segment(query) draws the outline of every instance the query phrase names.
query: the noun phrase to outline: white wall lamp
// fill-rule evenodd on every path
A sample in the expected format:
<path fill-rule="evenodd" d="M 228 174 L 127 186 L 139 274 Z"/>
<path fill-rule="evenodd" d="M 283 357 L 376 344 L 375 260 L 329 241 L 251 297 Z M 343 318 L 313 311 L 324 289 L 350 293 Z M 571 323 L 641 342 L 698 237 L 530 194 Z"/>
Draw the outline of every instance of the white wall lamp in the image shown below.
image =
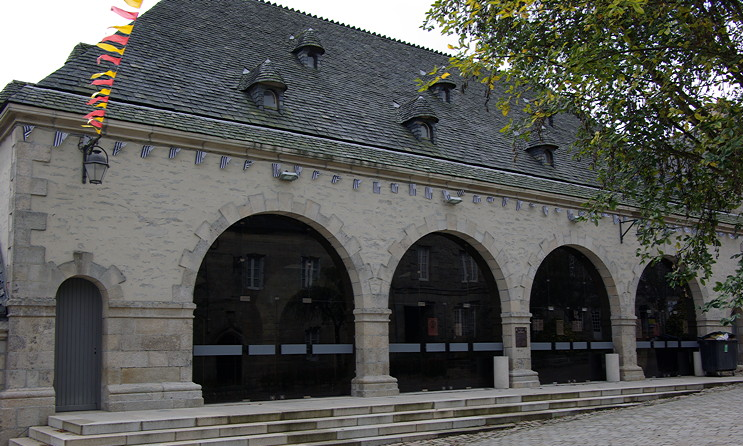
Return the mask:
<path fill-rule="evenodd" d="M 83 155 L 82 164 L 82 183 L 98 184 L 102 184 L 102 180 L 109 166 L 108 161 L 108 155 L 102 147 L 97 144 L 101 137 L 91 138 L 84 136 L 80 139 L 78 146 Z"/>
<path fill-rule="evenodd" d="M 289 181 L 289 182 L 297 180 L 299 176 L 296 172 L 284 171 L 279 174 L 278 178 L 283 181 Z"/>

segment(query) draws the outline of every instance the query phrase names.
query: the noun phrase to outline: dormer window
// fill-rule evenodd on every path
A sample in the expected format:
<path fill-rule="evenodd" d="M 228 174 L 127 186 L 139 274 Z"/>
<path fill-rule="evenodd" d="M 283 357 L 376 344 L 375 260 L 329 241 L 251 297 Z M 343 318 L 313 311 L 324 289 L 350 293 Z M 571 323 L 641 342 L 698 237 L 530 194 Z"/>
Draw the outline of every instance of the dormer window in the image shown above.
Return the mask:
<path fill-rule="evenodd" d="M 299 62 L 306 67 L 316 69 L 320 68 L 319 67 L 320 56 L 326 53 L 314 29 L 308 28 L 301 33 L 296 38 L 297 42 L 293 52 L 296 56 Z"/>
<path fill-rule="evenodd" d="M 554 151 L 559 147 L 552 144 L 540 144 L 529 147 L 525 151 L 533 158 L 539 162 L 543 165 L 547 166 L 554 167 Z"/>
<path fill-rule="evenodd" d="M 268 59 L 254 69 L 245 71 L 238 88 L 244 91 L 246 91 L 257 107 L 262 110 L 282 111 L 284 94 L 287 88 L 287 86 L 269 59 Z"/>
<path fill-rule="evenodd" d="M 278 111 L 279 107 L 279 103 L 277 95 L 271 90 L 264 90 L 263 95 L 263 108 L 267 110 L 274 110 Z"/>
<path fill-rule="evenodd" d="M 449 103 L 452 102 L 452 92 L 457 85 L 453 82 L 445 80 L 440 80 L 429 87 L 429 88 L 434 95 L 436 96 L 443 102 Z"/>
<path fill-rule="evenodd" d="M 435 142 L 435 126 L 438 121 L 434 111 L 423 96 L 418 96 L 417 98 L 402 104 L 399 108 L 399 122 L 408 128 L 408 129 L 417 140 L 424 141 Z"/>

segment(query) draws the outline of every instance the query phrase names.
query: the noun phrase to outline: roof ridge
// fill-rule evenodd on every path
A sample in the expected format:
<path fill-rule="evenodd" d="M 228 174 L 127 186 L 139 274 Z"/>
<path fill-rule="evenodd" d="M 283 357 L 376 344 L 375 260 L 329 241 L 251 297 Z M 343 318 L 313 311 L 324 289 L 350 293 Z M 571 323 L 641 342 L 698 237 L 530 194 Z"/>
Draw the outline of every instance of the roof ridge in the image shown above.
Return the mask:
<path fill-rule="evenodd" d="M 392 37 L 376 32 L 368 30 L 341 22 L 336 20 L 330 19 L 314 14 L 290 7 L 281 5 L 269 0 L 253 0 L 255 1 L 283 9 L 289 11 L 299 13 L 309 17 L 345 27 L 354 30 L 359 31 L 378 37 L 395 42 L 404 44 L 416 48 L 428 51 L 445 56 L 449 57 L 452 55 L 441 51 L 426 47 L 422 45 L 405 41 L 404 40 Z"/>

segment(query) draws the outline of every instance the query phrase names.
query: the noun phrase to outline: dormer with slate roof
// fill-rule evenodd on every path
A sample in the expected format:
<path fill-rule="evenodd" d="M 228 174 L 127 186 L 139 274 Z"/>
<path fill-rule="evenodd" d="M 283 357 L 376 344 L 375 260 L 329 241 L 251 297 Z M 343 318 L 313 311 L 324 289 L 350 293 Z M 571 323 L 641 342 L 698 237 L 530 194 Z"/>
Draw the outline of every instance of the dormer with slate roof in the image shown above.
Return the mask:
<path fill-rule="evenodd" d="M 422 95 L 401 105 L 399 109 L 399 122 L 408 128 L 413 135 L 420 141 L 427 141 L 434 142 L 435 128 L 435 124 L 439 121 L 433 109 L 428 102 Z"/>
<path fill-rule="evenodd" d="M 447 79 L 440 79 L 429 87 L 429 90 L 443 102 L 449 103 L 452 102 L 452 92 L 456 87 L 456 83 Z"/>
<path fill-rule="evenodd" d="M 245 73 L 240 82 L 239 89 L 247 92 L 258 108 L 262 110 L 269 110 L 280 111 L 283 109 L 284 93 L 288 87 L 272 63 L 270 59 L 267 59 L 254 69 Z"/>
<path fill-rule="evenodd" d="M 296 38 L 297 42 L 293 52 L 301 64 L 309 68 L 317 69 L 319 66 L 320 57 L 325 53 L 325 51 L 314 29 L 309 28 L 304 31 Z"/>
<path fill-rule="evenodd" d="M 540 143 L 540 144 L 530 146 L 525 150 L 528 154 L 543 165 L 547 166 L 554 167 L 554 152 L 558 147 L 557 145 L 551 144 Z"/>

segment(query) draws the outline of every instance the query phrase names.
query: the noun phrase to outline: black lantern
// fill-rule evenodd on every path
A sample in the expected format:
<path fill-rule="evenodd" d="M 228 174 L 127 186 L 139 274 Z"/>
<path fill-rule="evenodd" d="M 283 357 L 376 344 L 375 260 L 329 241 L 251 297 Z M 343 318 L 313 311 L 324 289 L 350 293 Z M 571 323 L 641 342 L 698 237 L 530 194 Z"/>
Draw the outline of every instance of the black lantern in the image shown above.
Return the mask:
<path fill-rule="evenodd" d="M 103 148 L 97 145 L 100 136 L 85 143 L 82 140 L 79 147 L 83 154 L 83 166 L 82 181 L 84 185 L 87 181 L 92 184 L 101 184 L 106 171 L 109 167 L 108 160 L 108 155 Z"/>

